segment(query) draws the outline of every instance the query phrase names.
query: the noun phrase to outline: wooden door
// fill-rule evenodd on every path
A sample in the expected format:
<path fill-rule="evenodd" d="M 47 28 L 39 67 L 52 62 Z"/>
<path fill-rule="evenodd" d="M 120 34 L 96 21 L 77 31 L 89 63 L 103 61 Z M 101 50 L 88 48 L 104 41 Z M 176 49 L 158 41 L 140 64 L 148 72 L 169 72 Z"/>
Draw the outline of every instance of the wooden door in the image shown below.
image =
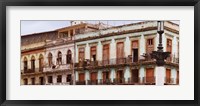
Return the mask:
<path fill-rule="evenodd" d="M 103 44 L 103 65 L 105 65 L 109 64 L 109 44 L 105 44 L 104 46 Z"/>
<path fill-rule="evenodd" d="M 79 48 L 79 61 L 84 61 L 85 56 L 84 49 L 85 48 Z"/>
<path fill-rule="evenodd" d="M 117 70 L 117 77 L 116 75 L 117 81 L 118 83 L 122 83 L 123 81 L 123 70 L 119 70 L 118 72 Z"/>
<path fill-rule="evenodd" d="M 124 43 L 122 42 L 118 42 L 117 45 L 117 64 L 122 64 L 124 59 L 123 60 L 124 54 Z"/>
<path fill-rule="evenodd" d="M 132 52 L 133 62 L 137 62 L 138 60 L 138 53 L 139 55 L 138 50 L 138 40 L 134 41 L 132 41 Z"/>
<path fill-rule="evenodd" d="M 109 72 L 103 72 L 103 83 L 105 83 L 108 79 L 109 81 Z"/>
<path fill-rule="evenodd" d="M 172 54 L 171 56 L 172 52 L 172 40 L 171 39 L 167 39 L 167 52 L 170 52 L 170 57 L 167 58 L 168 61 L 171 61 L 172 59 Z"/>
<path fill-rule="evenodd" d="M 179 84 L 179 71 L 177 71 L 177 75 L 176 78 L 177 76 L 176 83 L 177 84 Z"/>
<path fill-rule="evenodd" d="M 85 74 L 83 73 L 79 73 L 79 80 L 80 82 L 84 82 L 85 80 Z"/>
<path fill-rule="evenodd" d="M 91 61 L 96 61 L 96 46 L 92 46 L 90 50 L 90 55 Z"/>
<path fill-rule="evenodd" d="M 147 68 L 146 71 L 146 82 L 149 83 L 154 83 L 154 68 Z"/>
<path fill-rule="evenodd" d="M 154 49 L 154 39 L 152 37 L 151 39 L 147 39 L 146 42 L 146 53 L 150 54 L 150 52 L 151 54 Z"/>
<path fill-rule="evenodd" d="M 138 83 L 139 79 L 139 73 L 138 69 L 134 69 L 133 71 L 132 69 L 132 80 L 134 83 Z"/>
<path fill-rule="evenodd" d="M 166 83 L 170 83 L 171 81 L 171 69 L 166 69 Z"/>
<path fill-rule="evenodd" d="M 91 81 L 96 81 L 97 79 L 97 72 L 92 72 L 91 75 Z"/>

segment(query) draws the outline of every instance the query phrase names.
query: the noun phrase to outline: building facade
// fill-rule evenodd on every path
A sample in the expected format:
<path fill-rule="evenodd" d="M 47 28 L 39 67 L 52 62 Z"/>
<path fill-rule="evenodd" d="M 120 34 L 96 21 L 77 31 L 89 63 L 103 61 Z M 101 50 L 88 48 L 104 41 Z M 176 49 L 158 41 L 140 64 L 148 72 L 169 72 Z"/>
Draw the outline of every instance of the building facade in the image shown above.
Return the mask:
<path fill-rule="evenodd" d="M 78 21 L 72 21 L 71 26 L 47 32 L 22 36 L 21 65 L 21 84 L 24 85 L 30 84 L 31 85 L 41 84 L 50 85 L 67 85 L 71 84 L 82 85 L 129 85 L 138 84 L 136 85 L 152 84 L 156 84 L 156 67 L 155 60 L 151 58 L 152 51 L 156 51 L 157 49 L 159 37 L 157 33 L 157 21 L 149 21 L 141 22 L 119 26 L 109 27 L 105 27 L 104 25 L 96 24 L 90 24 Z M 179 84 L 179 25 L 173 23 L 169 21 L 165 21 L 164 32 L 162 41 L 163 43 L 163 50 L 170 52 L 170 57 L 166 58 L 165 71 L 165 84 Z"/>

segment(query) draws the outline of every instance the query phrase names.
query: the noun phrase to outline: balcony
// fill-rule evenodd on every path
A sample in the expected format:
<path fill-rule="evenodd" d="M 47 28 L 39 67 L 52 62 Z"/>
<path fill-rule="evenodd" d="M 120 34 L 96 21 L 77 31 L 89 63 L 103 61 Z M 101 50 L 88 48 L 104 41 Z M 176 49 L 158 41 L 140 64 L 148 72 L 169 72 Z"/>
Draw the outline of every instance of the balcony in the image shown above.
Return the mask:
<path fill-rule="evenodd" d="M 76 85 L 86 85 L 85 81 L 76 81 Z"/>
<path fill-rule="evenodd" d="M 174 84 L 174 78 L 165 78 L 165 85 L 169 85 Z"/>
<path fill-rule="evenodd" d="M 133 77 L 135 78 L 132 77 L 130 78 L 128 78 L 128 84 L 134 84 L 132 85 L 139 84 L 140 84 L 140 78 L 138 77 Z"/>
<path fill-rule="evenodd" d="M 35 71 L 39 69 L 28 69 L 29 70 L 24 70 L 24 74 L 30 73 L 34 73 L 37 72 Z"/>
<path fill-rule="evenodd" d="M 125 84 L 125 78 L 114 78 L 113 83 L 117 85 Z"/>
<path fill-rule="evenodd" d="M 72 64 L 63 64 L 59 65 L 54 65 L 50 67 L 51 66 L 46 66 L 43 70 L 43 72 L 51 72 L 63 70 L 71 69 L 72 68 Z"/>
<path fill-rule="evenodd" d="M 103 85 L 111 85 L 112 81 L 111 83 L 111 79 L 104 79 L 106 80 L 100 79 L 100 83 L 98 84 Z"/>

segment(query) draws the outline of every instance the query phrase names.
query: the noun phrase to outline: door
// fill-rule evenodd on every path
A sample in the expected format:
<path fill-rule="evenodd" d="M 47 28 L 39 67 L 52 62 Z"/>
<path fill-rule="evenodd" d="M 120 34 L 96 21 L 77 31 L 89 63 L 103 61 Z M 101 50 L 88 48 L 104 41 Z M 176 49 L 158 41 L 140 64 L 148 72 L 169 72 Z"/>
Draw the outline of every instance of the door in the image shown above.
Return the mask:
<path fill-rule="evenodd" d="M 121 70 L 117 71 L 117 77 L 116 75 L 117 81 L 118 83 L 122 83 L 123 81 L 123 72 L 124 71 Z"/>
<path fill-rule="evenodd" d="M 132 69 L 132 79 L 133 83 L 138 83 L 139 81 L 139 75 L 138 77 L 139 73 L 138 69 L 134 69 L 133 71 Z"/>
<path fill-rule="evenodd" d="M 146 83 L 154 83 L 155 79 L 154 81 L 154 69 L 152 68 L 147 68 L 146 71 Z"/>
<path fill-rule="evenodd" d="M 104 46 L 103 44 L 103 65 L 108 65 L 109 63 L 109 44 L 105 44 Z"/>
<path fill-rule="evenodd" d="M 166 69 L 166 83 L 170 83 L 171 81 L 171 69 Z"/>
<path fill-rule="evenodd" d="M 133 59 L 132 57 L 133 61 L 133 62 L 137 62 L 138 60 L 138 40 L 134 41 L 132 41 L 132 53 Z"/>
<path fill-rule="evenodd" d="M 91 82 L 95 84 L 97 83 L 97 72 L 92 72 L 90 78 L 91 76 Z"/>
<path fill-rule="evenodd" d="M 109 80 L 109 72 L 103 72 L 103 83 L 107 83 Z"/>
<path fill-rule="evenodd" d="M 85 74 L 83 73 L 79 73 L 79 80 L 80 82 L 84 82 L 85 80 Z"/>
<path fill-rule="evenodd" d="M 85 56 L 84 49 L 85 48 L 79 48 L 79 62 L 85 61 L 84 60 Z"/>
<path fill-rule="evenodd" d="M 179 84 L 179 71 L 177 71 L 177 75 L 176 78 L 177 76 L 176 83 L 177 84 Z"/>
<path fill-rule="evenodd" d="M 92 46 L 91 49 L 90 53 L 91 52 L 90 56 L 91 60 L 92 61 L 96 61 L 96 46 Z"/>
<path fill-rule="evenodd" d="M 40 85 L 44 85 L 44 78 L 42 77 L 39 78 L 40 82 Z"/>
<path fill-rule="evenodd" d="M 123 61 L 124 59 L 123 60 L 124 56 L 124 43 L 122 42 L 118 42 L 117 45 L 117 64 L 121 64 L 125 62 Z"/>
<path fill-rule="evenodd" d="M 170 57 L 167 58 L 167 61 L 171 61 L 172 59 L 172 54 L 171 56 L 172 50 L 172 40 L 171 39 L 167 39 L 167 52 L 170 52 Z"/>

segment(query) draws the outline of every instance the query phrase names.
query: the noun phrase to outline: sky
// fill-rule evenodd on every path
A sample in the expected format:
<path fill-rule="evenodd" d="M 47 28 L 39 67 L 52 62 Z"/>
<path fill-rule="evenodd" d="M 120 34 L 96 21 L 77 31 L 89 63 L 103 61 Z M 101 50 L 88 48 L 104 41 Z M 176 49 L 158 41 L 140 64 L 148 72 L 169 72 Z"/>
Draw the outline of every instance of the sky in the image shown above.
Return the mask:
<path fill-rule="evenodd" d="M 21 21 L 21 35 L 25 35 L 29 34 L 42 32 L 49 31 L 50 31 L 64 27 L 70 26 L 70 21 L 63 20 L 57 21 L 58 20 L 54 21 L 42 20 L 40 21 L 36 20 L 32 21 L 34 20 L 24 20 L 26 21 Z M 108 24 L 112 26 L 117 26 L 127 24 L 140 22 L 142 21 L 85 21 L 88 23 L 93 23 L 93 24 L 97 23 L 102 22 L 106 24 Z M 171 21 L 177 24 L 179 24 L 179 21 Z"/>

